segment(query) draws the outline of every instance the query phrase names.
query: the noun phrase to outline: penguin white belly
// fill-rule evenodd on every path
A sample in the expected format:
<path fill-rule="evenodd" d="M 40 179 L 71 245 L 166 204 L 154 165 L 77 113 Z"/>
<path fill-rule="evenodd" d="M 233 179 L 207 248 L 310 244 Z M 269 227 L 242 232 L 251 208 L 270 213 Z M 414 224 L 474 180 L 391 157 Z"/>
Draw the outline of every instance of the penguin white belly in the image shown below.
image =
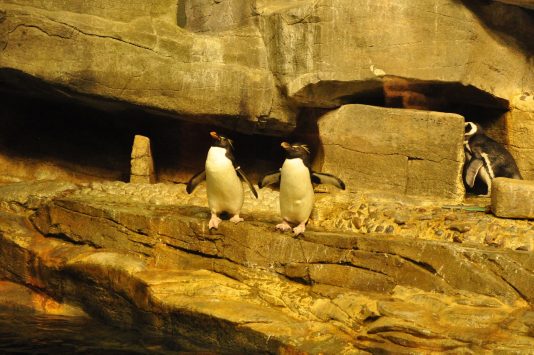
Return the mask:
<path fill-rule="evenodd" d="M 313 208 L 314 200 L 314 193 L 309 170 L 304 164 L 302 159 L 296 158 L 294 159 L 286 159 L 281 170 L 280 195 L 280 209 L 282 218 L 287 221 L 293 223 L 301 223 L 306 221 L 309 217 Z"/>
<path fill-rule="evenodd" d="M 235 170 L 231 160 L 226 157 L 226 149 L 218 147 L 211 147 L 207 156 L 205 168 L 206 172 L 207 194 L 210 211 L 216 213 L 226 212 L 232 215 L 239 214 L 244 200 L 244 193 L 242 184 Z"/>

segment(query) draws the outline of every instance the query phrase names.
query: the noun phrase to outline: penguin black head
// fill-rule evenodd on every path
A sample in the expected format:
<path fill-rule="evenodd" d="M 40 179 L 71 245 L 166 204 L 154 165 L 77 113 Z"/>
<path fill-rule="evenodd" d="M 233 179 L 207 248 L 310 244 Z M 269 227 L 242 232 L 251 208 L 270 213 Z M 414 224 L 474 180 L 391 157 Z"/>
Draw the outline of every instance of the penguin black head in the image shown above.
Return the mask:
<path fill-rule="evenodd" d="M 213 142 L 212 146 L 224 148 L 228 151 L 231 152 L 234 150 L 233 143 L 234 142 L 230 139 L 221 135 L 218 135 L 215 131 L 211 131 L 213 132 L 210 132 L 210 136 L 214 139 L 214 144 Z"/>
<path fill-rule="evenodd" d="M 285 149 L 287 158 L 290 159 L 296 158 L 300 158 L 304 161 L 310 160 L 309 159 L 310 154 L 310 150 L 309 148 L 306 144 L 296 143 L 290 144 L 286 142 L 284 142 L 280 145 Z"/>
<path fill-rule="evenodd" d="M 464 136 L 467 140 L 468 139 L 474 135 L 477 134 L 483 134 L 483 130 L 482 130 L 481 126 L 473 122 L 467 121 L 469 122 L 465 122 L 465 127 Z"/>

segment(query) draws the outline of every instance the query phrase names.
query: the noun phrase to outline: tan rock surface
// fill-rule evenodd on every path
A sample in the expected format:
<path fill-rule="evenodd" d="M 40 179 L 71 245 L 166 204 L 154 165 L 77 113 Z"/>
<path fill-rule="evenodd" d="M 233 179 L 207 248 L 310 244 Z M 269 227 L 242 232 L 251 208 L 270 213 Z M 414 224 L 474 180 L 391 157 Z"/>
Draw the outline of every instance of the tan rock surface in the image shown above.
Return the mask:
<path fill-rule="evenodd" d="M 150 139 L 144 136 L 136 135 L 134 139 L 131 156 L 131 166 L 130 183 L 155 183 L 156 179 L 153 160 L 150 145 Z"/>
<path fill-rule="evenodd" d="M 270 53 L 282 53 L 271 58 L 271 65 L 276 76 L 287 88 L 288 95 L 303 106 L 335 107 L 348 98 L 364 97 L 381 87 L 380 81 L 385 76 L 395 76 L 414 79 L 460 83 L 473 86 L 496 96 L 509 99 L 514 95 L 531 89 L 533 80 L 528 50 L 522 53 L 515 45 L 528 47 L 531 39 L 527 29 L 532 27 L 532 20 L 524 10 L 496 3 L 489 5 L 449 1 L 438 3 L 434 1 L 408 1 L 392 4 L 387 1 L 351 1 L 341 0 L 312 2 L 308 1 L 256 1 L 256 10 L 261 16 L 261 25 Z M 500 20 L 505 14 L 514 20 L 504 23 Z M 524 24 L 521 29 L 515 26 L 520 23 Z M 502 33 L 514 36 L 513 40 Z M 499 52 L 498 56 L 487 55 Z M 498 31 L 487 31 L 488 27 Z"/>
<path fill-rule="evenodd" d="M 387 1 L 374 2 L 337 0 L 331 1 L 230 1 L 206 3 L 192 0 L 180 2 L 166 1 L 155 4 L 113 2 L 104 6 L 70 5 L 58 0 L 48 2 L 11 0 L 2 4 L 3 19 L 0 29 L 3 46 L 1 67 L 20 71 L 76 92 L 153 108 L 175 115 L 194 116 L 196 121 L 211 122 L 215 116 L 218 122 L 234 128 L 272 132 L 286 132 L 295 126 L 294 113 L 281 91 L 299 105 L 317 107 L 335 107 L 358 98 L 380 95 L 384 75 L 432 82 L 459 83 L 507 100 L 531 88 L 533 80 L 528 52 L 532 20 L 524 10 L 496 3 L 484 6 L 447 1 L 438 5 L 433 1 L 409 1 L 393 6 Z M 243 122 L 229 122 L 227 115 L 244 118 Z M 505 16 L 511 20 L 504 23 L 498 21 Z"/>
<path fill-rule="evenodd" d="M 510 218 L 521 218 L 534 219 L 534 181 L 517 180 L 505 178 L 498 178 L 494 180 L 493 185 L 491 199 L 491 207 L 494 214 L 499 217 Z"/>
<path fill-rule="evenodd" d="M 294 113 L 287 111 L 283 112 L 272 106 L 274 102 L 282 102 L 270 71 L 261 35 L 255 27 L 242 28 L 220 37 L 196 35 L 176 26 L 176 2 L 150 5 L 143 3 L 116 4 L 86 11 L 82 8 L 65 6 L 63 1 L 52 1 L 43 6 L 40 2 L 10 1 L 2 5 L 3 20 L 0 25 L 0 34 L 3 45 L 0 67 L 25 73 L 61 88 L 56 94 L 69 96 L 65 88 L 74 92 L 141 106 L 166 112 L 176 116 L 205 117 L 197 119 L 212 123 L 215 116 L 219 124 L 243 130 L 267 129 L 271 132 L 285 131 L 294 126 Z M 259 118 L 271 122 L 267 127 L 258 125 Z M 240 117 L 242 120 L 230 120 L 228 116 Z M 7 81 L 16 80 L 8 76 Z M 121 13 L 126 6 L 129 10 Z"/>
<path fill-rule="evenodd" d="M 458 115 L 412 110 L 390 109 L 361 105 L 347 105 L 321 116 L 318 121 L 318 130 L 323 150 L 319 157 L 322 170 L 338 176 L 343 179 L 350 190 L 379 190 L 385 192 L 399 192 L 411 195 L 431 195 L 442 198 L 459 199 L 463 198 L 464 190 L 461 178 L 461 171 L 463 163 L 463 118 Z"/>
<path fill-rule="evenodd" d="M 170 205 L 167 201 L 191 198 L 204 202 L 199 196 L 189 197 L 183 193 L 162 193 L 162 184 L 141 186 L 126 184 L 95 184 L 67 194 L 50 191 L 53 200 L 42 200 L 41 209 L 29 221 L 23 216 L 2 212 L 0 222 L 0 277 L 45 290 L 56 297 L 80 304 L 88 313 L 125 327 L 172 332 L 176 341 L 185 349 L 280 353 L 296 351 L 348 354 L 364 351 L 386 351 L 398 353 L 414 351 L 525 351 L 534 345 L 530 335 L 532 313 L 529 309 L 534 293 L 531 277 L 534 265 L 531 253 L 471 246 L 380 234 L 361 235 L 350 233 L 309 231 L 300 239 L 272 231 L 274 217 L 259 210 L 257 216 L 245 214 L 246 222 L 236 225 L 223 222 L 218 231 L 207 232 L 207 208 L 188 204 Z M 152 204 L 140 203 L 146 198 L 154 199 Z M 35 231 L 32 222 L 47 236 Z"/>
<path fill-rule="evenodd" d="M 514 98 L 511 103 L 512 109 L 505 117 L 505 127 L 507 134 L 505 143 L 516 161 L 519 169 L 524 179 L 534 180 L 534 141 L 532 137 L 534 134 L 534 96 L 531 94 L 522 94 Z"/>

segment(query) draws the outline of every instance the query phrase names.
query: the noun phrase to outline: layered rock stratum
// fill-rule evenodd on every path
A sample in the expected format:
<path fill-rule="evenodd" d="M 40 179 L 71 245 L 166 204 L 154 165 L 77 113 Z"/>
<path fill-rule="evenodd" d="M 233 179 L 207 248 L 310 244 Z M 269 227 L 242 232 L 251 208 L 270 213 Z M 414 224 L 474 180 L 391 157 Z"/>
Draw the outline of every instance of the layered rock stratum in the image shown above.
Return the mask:
<path fill-rule="evenodd" d="M 471 212 L 403 204 L 402 216 L 372 196 L 362 196 L 349 202 L 342 193 L 320 197 L 310 229 L 300 238 L 274 231 L 278 218 L 271 205 L 275 202 L 274 192 L 262 191 L 259 203 L 246 202 L 249 206 L 244 212 L 245 222 L 236 225 L 224 220 L 218 231 L 207 231 L 208 214 L 203 189 L 189 197 L 182 186 L 109 183 L 86 186 L 44 181 L 34 183 L 12 184 L 1 187 L 0 261 L 2 278 L 24 285 L 117 326 L 174 334 L 175 341 L 186 349 L 275 353 L 292 352 L 345 354 L 383 351 L 399 353 L 418 351 L 486 351 L 523 352 L 534 346 L 531 304 L 534 297 L 532 274 L 533 221 L 500 221 L 482 212 Z M 511 244 L 488 240 L 486 235 L 505 236 L 512 228 L 522 238 Z M 389 217 L 393 230 L 375 231 L 369 226 Z M 367 214 L 365 225 L 358 233 L 351 231 L 352 221 Z M 346 214 L 343 218 L 330 227 L 327 217 L 332 210 Z M 429 213 L 446 233 L 436 233 L 436 226 L 427 225 Z M 400 227 L 405 233 L 392 233 Z M 480 226 L 485 217 L 490 222 Z"/>
<path fill-rule="evenodd" d="M 441 352 L 464 353 L 525 353 L 534 348 L 533 279 L 534 222 L 526 219 L 504 219 L 491 216 L 488 198 L 463 198 L 463 122 L 474 121 L 512 153 L 524 178 L 534 180 L 533 1 L 242 0 L 80 1 L 4 0 L 0 5 L 0 93 L 4 99 L 0 109 L 0 304 L 43 312 L 95 317 L 118 327 L 173 335 L 174 341 L 185 350 L 230 353 L 324 353 L 331 354 Z M 183 183 L 203 166 L 211 130 L 220 130 L 235 140 L 237 158 L 253 179 L 280 166 L 282 140 L 300 140 L 311 145 L 315 170 L 334 173 L 347 182 L 347 192 L 316 186 L 316 205 L 305 235 L 296 237 L 273 230 L 279 220 L 277 191 L 263 188 L 257 201 L 247 195 L 243 211 L 245 222 L 236 225 L 223 221 L 218 231 L 209 231 L 204 186 L 187 196 Z M 517 191 L 530 191 L 530 183 L 511 182 L 492 206 L 507 206 L 500 216 L 529 217 L 532 211 Z M 145 145 L 134 144 L 134 137 L 143 135 Z M 131 178 L 156 184 L 124 183 Z"/>

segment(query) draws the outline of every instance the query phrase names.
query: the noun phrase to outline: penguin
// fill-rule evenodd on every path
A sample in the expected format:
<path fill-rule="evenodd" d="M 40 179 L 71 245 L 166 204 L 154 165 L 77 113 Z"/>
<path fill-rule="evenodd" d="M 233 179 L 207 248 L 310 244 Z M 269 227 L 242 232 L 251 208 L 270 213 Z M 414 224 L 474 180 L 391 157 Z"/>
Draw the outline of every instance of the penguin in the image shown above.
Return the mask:
<path fill-rule="evenodd" d="M 210 134 L 214 141 L 208 152 L 205 164 L 205 169 L 192 177 L 189 181 L 186 188 L 187 193 L 190 194 L 202 181 L 206 180 L 207 186 L 207 195 L 209 208 L 211 213 L 211 217 L 209 223 L 209 229 L 217 229 L 221 221 L 218 215 L 222 213 L 227 213 L 232 216 L 229 220 L 236 224 L 245 220 L 239 216 L 244 200 L 244 190 L 241 180 L 245 181 L 248 185 L 254 197 L 258 198 L 257 192 L 240 167 L 235 165 L 233 141 L 212 131 Z"/>
<path fill-rule="evenodd" d="M 310 151 L 307 145 L 298 143 L 290 144 L 284 141 L 281 145 L 286 154 L 286 158 L 280 170 L 268 173 L 259 180 L 258 186 L 260 189 L 268 185 L 276 183 L 280 183 L 280 210 L 282 219 L 282 223 L 276 225 L 276 229 L 283 231 L 293 230 L 295 236 L 302 234 L 305 230 L 305 226 L 313 209 L 314 201 L 314 192 L 312 183 L 325 184 L 330 184 L 344 190 L 346 186 L 342 180 L 332 175 L 323 173 L 318 173 L 311 170 L 310 157 Z M 291 224 L 296 225 L 293 229 Z"/>
<path fill-rule="evenodd" d="M 464 172 L 465 182 L 468 187 L 473 188 L 477 177 L 487 186 L 487 196 L 491 195 L 492 180 L 497 177 L 505 177 L 515 179 L 523 179 L 515 161 L 511 154 L 503 146 L 486 135 L 480 125 L 470 122 L 465 122 L 464 145 L 465 159 Z"/>

